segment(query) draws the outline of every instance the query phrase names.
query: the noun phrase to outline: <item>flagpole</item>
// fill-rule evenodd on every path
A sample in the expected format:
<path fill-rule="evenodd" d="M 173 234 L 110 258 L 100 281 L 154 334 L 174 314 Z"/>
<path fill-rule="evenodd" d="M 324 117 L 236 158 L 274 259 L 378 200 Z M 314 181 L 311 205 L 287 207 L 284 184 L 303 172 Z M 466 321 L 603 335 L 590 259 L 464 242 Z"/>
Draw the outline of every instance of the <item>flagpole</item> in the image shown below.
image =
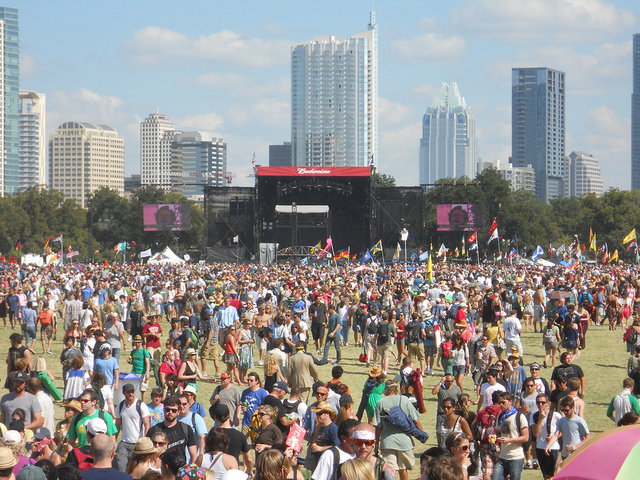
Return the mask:
<path fill-rule="evenodd" d="M 63 240 L 63 236 L 61 233 L 61 264 L 64 265 L 64 249 Z"/>
<path fill-rule="evenodd" d="M 476 238 L 475 242 L 477 246 L 476 249 L 477 256 L 477 260 L 478 266 L 480 265 L 479 254 L 479 249 L 478 234 L 478 230 L 477 228 L 475 232 L 476 234 Z"/>
<path fill-rule="evenodd" d="M 381 251 L 382 255 L 383 265 L 383 267 L 385 263 L 384 254 L 384 250 L 382 241 L 380 239 Z"/>
<path fill-rule="evenodd" d="M 332 258 L 334 262 L 334 267 L 337 268 L 337 262 L 335 258 L 335 252 L 333 242 L 331 245 Z"/>

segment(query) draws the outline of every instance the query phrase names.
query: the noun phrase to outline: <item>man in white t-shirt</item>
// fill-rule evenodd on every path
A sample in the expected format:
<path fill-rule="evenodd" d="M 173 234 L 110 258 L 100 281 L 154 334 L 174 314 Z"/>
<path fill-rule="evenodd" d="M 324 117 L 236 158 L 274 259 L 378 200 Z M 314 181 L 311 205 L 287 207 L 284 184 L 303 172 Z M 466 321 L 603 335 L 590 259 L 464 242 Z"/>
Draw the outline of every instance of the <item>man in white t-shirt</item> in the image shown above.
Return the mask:
<path fill-rule="evenodd" d="M 114 468 L 122 472 L 126 471 L 127 465 L 132 454 L 132 450 L 139 438 L 146 435 L 150 427 L 150 419 L 148 407 L 144 402 L 136 399 L 134 385 L 127 383 L 121 388 L 125 398 L 119 405 L 115 406 L 115 420 L 116 426 L 121 435 L 121 439 L 117 446 L 115 455 L 113 461 Z"/>
<path fill-rule="evenodd" d="M 330 448 L 321 454 L 316 467 L 311 476 L 311 480 L 329 480 L 333 477 L 333 473 L 337 470 L 334 463 L 335 456 L 338 455 L 339 463 L 341 465 L 347 461 L 355 458 L 355 454 L 353 450 L 353 441 L 352 437 L 353 431 L 359 424 L 358 420 L 354 419 L 346 419 L 339 424 L 338 433 L 338 437 L 341 442 L 339 446 Z M 375 434 L 373 440 L 375 442 Z M 340 477 L 337 474 L 336 478 Z"/>
<path fill-rule="evenodd" d="M 558 430 L 557 423 L 563 417 L 558 413 L 550 410 L 551 403 L 546 394 L 542 393 L 536 396 L 537 412 L 533 414 L 531 427 L 534 438 L 536 442 L 536 456 L 540 470 L 545 480 L 551 479 L 555 473 L 555 468 L 560 447 L 558 442 L 551 446 L 547 453 L 548 442 L 547 438 L 553 435 Z"/>
<path fill-rule="evenodd" d="M 520 356 L 523 357 L 523 348 L 520 335 L 522 330 L 522 326 L 520 320 L 516 317 L 517 312 L 514 308 L 505 320 L 503 326 L 505 337 L 506 351 L 511 352 L 513 347 L 516 347 Z"/>
<path fill-rule="evenodd" d="M 521 475 L 525 458 L 522 444 L 529 441 L 529 429 L 527 420 L 525 415 L 517 411 L 513 405 L 515 396 L 510 392 L 502 392 L 499 397 L 499 401 L 501 412 L 497 419 L 497 423 L 499 431 L 496 443 L 500 445 L 500 453 L 494 467 L 492 480 L 499 480 L 506 479 L 509 474 L 511 480 L 519 480 Z"/>
<path fill-rule="evenodd" d="M 498 369 L 492 366 L 486 373 L 486 382 L 481 385 L 478 403 L 478 411 L 485 407 L 489 406 L 493 404 L 492 397 L 493 392 L 498 391 L 504 392 L 506 389 L 503 385 L 497 382 Z"/>

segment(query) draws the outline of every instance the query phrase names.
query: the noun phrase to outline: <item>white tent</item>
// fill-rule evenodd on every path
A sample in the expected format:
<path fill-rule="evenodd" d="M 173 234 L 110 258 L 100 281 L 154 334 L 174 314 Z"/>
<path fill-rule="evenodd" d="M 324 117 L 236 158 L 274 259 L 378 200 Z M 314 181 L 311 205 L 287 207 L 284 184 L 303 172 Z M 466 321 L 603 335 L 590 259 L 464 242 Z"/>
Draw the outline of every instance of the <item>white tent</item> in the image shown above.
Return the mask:
<path fill-rule="evenodd" d="M 155 254 L 148 260 L 148 264 L 155 265 L 162 265 L 169 264 L 173 265 L 182 264 L 186 262 L 179 257 L 167 246 L 163 251 Z"/>
<path fill-rule="evenodd" d="M 42 255 L 32 254 L 25 254 L 21 259 L 21 263 L 24 265 L 31 265 L 42 266 L 44 265 L 44 261 L 42 257 Z"/>

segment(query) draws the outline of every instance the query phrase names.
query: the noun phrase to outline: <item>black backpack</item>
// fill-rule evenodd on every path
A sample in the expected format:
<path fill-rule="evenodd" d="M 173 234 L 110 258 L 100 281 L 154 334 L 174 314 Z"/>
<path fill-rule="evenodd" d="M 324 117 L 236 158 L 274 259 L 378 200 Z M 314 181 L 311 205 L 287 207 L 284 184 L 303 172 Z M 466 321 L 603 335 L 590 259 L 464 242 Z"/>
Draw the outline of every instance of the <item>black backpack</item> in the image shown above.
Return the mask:
<path fill-rule="evenodd" d="M 405 329 L 407 344 L 416 344 L 420 343 L 420 337 L 421 323 L 419 322 L 411 321 L 406 325 Z"/>
<path fill-rule="evenodd" d="M 139 416 L 139 426 L 141 432 L 142 430 L 142 416 L 141 407 L 142 401 L 138 399 L 136 401 L 136 409 Z M 122 412 L 125 406 L 125 400 L 123 400 L 119 403 L 118 408 L 118 413 L 120 417 L 121 419 L 122 417 Z"/>
<path fill-rule="evenodd" d="M 377 340 L 379 344 L 384 344 L 388 342 L 389 340 L 389 322 L 387 321 L 383 321 L 378 324 L 377 329 L 377 333 L 378 335 Z"/>
<path fill-rule="evenodd" d="M 374 335 L 376 334 L 378 329 L 378 325 L 374 317 L 371 317 L 369 324 L 367 326 L 367 334 Z"/>
<path fill-rule="evenodd" d="M 457 314 L 459 307 L 459 306 L 456 302 L 449 307 L 447 314 L 447 317 L 452 319 L 456 319 Z"/>

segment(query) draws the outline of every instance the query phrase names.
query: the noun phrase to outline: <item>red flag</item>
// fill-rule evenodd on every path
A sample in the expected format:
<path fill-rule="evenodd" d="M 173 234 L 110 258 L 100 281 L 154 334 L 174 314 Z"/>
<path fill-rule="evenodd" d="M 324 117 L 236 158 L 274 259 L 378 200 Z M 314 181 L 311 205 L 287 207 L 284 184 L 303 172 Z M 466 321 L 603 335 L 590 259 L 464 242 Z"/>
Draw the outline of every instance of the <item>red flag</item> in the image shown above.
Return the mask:
<path fill-rule="evenodd" d="M 109 265 L 107 260 L 105 258 L 104 265 L 105 267 Z"/>
<path fill-rule="evenodd" d="M 351 261 L 353 262 L 355 261 L 357 257 L 357 253 L 353 255 Z"/>
<path fill-rule="evenodd" d="M 20 241 L 17 243 L 16 250 L 19 250 L 21 246 L 21 242 Z"/>
<path fill-rule="evenodd" d="M 497 228 L 497 222 L 495 218 L 494 218 L 493 222 L 489 230 L 489 234 L 490 233 Z"/>
<path fill-rule="evenodd" d="M 477 234 L 476 232 L 472 232 L 474 233 L 469 237 L 467 241 L 471 244 L 477 241 Z"/>
<path fill-rule="evenodd" d="M 6 259 L 5 259 L 4 255 L 0 255 L 0 262 L 5 263 L 6 263 Z"/>
<path fill-rule="evenodd" d="M 583 251 L 587 249 L 586 248 L 585 244 L 582 244 L 582 249 Z"/>
<path fill-rule="evenodd" d="M 135 241 L 131 241 L 131 243 L 135 246 L 137 246 L 137 243 Z"/>
<path fill-rule="evenodd" d="M 13 255 L 10 255 L 9 260 L 8 260 L 10 264 L 16 264 L 17 262 L 17 261 Z"/>
<path fill-rule="evenodd" d="M 95 250 L 94 254 L 98 254 L 100 251 L 101 250 Z"/>

